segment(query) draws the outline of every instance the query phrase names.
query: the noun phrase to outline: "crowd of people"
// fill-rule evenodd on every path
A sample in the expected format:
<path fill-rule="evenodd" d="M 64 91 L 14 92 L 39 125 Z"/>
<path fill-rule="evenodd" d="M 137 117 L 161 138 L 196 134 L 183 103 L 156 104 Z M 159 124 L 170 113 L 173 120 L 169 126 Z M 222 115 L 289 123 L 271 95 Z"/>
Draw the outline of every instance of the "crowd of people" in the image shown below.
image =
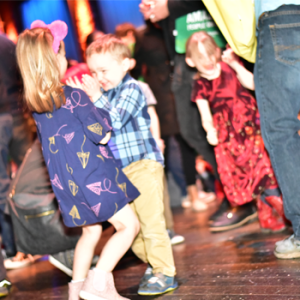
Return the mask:
<path fill-rule="evenodd" d="M 95 31 L 88 35 L 84 62 L 68 68 L 64 41 L 69 29 L 63 21 L 57 20 L 50 24 L 37 20 L 20 34 L 16 47 L 0 30 L 0 128 L 1 132 L 0 181 L 0 222 L 3 250 L 0 254 L 0 297 L 8 294 L 10 284 L 6 276 L 6 270 L 32 263 L 44 254 L 49 254 L 49 261 L 72 277 L 69 287 L 69 300 L 90 299 L 125 299 L 116 291 L 112 271 L 129 248 L 147 265 L 137 292 L 141 295 L 157 295 L 176 289 L 178 285 L 172 245 L 184 242 L 184 237 L 175 233 L 167 178 L 171 173 L 179 188 L 184 208 L 190 208 L 197 213 L 208 209 L 208 204 L 218 198 L 220 204 L 218 209 L 210 218 L 208 225 L 209 231 L 218 232 L 236 228 L 258 218 L 261 229 L 265 233 L 282 231 L 291 224 L 295 234 L 275 244 L 274 255 L 280 259 L 300 258 L 300 207 L 297 200 L 299 159 L 297 148 L 299 141 L 299 123 L 298 86 L 295 81 L 299 72 L 300 44 L 297 21 L 300 10 L 300 1 L 254 1 L 258 41 L 257 54 L 253 75 L 245 61 L 241 60 L 227 44 L 226 50 L 205 30 L 192 32 L 185 40 L 185 51 L 178 50 L 178 18 L 201 11 L 203 16 L 210 16 L 202 1 L 166 0 L 141 0 L 140 9 L 146 21 L 144 29 L 137 29 L 131 23 L 118 24 L 113 35 Z M 59 229 L 52 237 L 58 240 L 59 248 L 29 249 L 16 237 L 21 228 L 15 224 L 16 202 L 26 205 L 42 195 L 56 198 L 60 225 L 75 229 L 75 235 Z M 99 254 L 96 250 L 105 220 L 116 229 Z M 33 117 L 36 127 L 36 139 L 28 123 Z M 12 182 L 10 173 L 16 173 Z"/>

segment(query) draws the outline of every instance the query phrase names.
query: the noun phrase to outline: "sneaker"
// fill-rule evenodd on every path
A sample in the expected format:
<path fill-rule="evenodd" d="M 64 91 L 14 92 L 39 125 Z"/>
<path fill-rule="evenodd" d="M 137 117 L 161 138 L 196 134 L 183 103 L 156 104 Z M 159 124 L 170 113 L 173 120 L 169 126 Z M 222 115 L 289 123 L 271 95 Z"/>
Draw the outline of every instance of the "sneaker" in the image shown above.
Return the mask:
<path fill-rule="evenodd" d="M 257 212 L 255 207 L 252 202 L 240 206 L 225 208 L 228 205 L 222 203 L 221 209 L 216 212 L 210 220 L 209 225 L 210 226 L 209 230 L 212 232 L 220 232 L 237 228 L 242 226 L 257 219 Z"/>
<path fill-rule="evenodd" d="M 73 262 L 74 256 L 74 249 L 70 249 L 72 250 L 65 250 L 67 251 L 56 253 L 58 254 L 49 255 L 49 262 L 69 276 L 72 277 Z M 91 265 L 94 266 L 96 265 L 99 259 L 99 256 L 95 255 L 94 256 Z"/>
<path fill-rule="evenodd" d="M 190 208 L 192 205 L 192 203 L 188 195 L 186 196 L 183 198 L 182 198 L 181 202 L 181 206 L 184 208 Z"/>
<path fill-rule="evenodd" d="M 216 194 L 214 192 L 210 192 L 200 191 L 198 193 L 199 200 L 205 203 L 210 203 L 216 200 Z"/>
<path fill-rule="evenodd" d="M 143 276 L 140 281 L 139 286 L 139 288 L 142 287 L 147 284 L 148 280 L 152 277 L 153 277 L 153 272 L 152 274 L 153 269 L 149 263 L 147 266 L 147 268 Z"/>
<path fill-rule="evenodd" d="M 56 267 L 62 271 L 69 276 L 72 277 L 72 275 L 73 271 L 72 271 L 74 255 L 74 249 L 70 250 L 67 250 L 67 251 L 56 253 L 58 254 L 49 255 L 49 262 Z"/>
<path fill-rule="evenodd" d="M 275 246 L 274 255 L 278 258 L 283 259 L 287 259 L 300 258 L 300 241 L 295 239 L 293 234 L 291 236 L 281 241 L 276 242 Z"/>
<path fill-rule="evenodd" d="M 178 287 L 178 283 L 175 278 L 176 277 L 170 277 L 165 275 L 161 273 L 157 273 L 148 280 L 147 284 L 146 284 L 142 287 L 140 286 L 138 290 L 138 294 L 141 295 L 156 295 L 165 293 L 174 290 Z"/>
<path fill-rule="evenodd" d="M 168 234 L 171 242 L 171 245 L 176 245 L 184 242 L 185 240 L 186 239 L 182 236 L 175 233 L 174 230 L 167 229 Z"/>
<path fill-rule="evenodd" d="M 192 210 L 195 212 L 199 212 L 204 211 L 208 209 L 208 207 L 206 203 L 201 201 L 202 200 L 198 199 L 194 201 L 193 200 L 192 206 Z"/>
<path fill-rule="evenodd" d="M 5 279 L 1 281 L 0 284 L 0 297 L 4 297 L 8 295 L 9 293 L 9 289 L 10 291 L 11 283 L 7 280 Z"/>
<path fill-rule="evenodd" d="M 17 252 L 16 256 L 12 258 L 8 258 L 4 260 L 4 267 L 8 270 L 22 268 L 31 264 L 32 264 L 42 257 L 42 255 L 35 255 L 25 254 L 21 252 Z"/>

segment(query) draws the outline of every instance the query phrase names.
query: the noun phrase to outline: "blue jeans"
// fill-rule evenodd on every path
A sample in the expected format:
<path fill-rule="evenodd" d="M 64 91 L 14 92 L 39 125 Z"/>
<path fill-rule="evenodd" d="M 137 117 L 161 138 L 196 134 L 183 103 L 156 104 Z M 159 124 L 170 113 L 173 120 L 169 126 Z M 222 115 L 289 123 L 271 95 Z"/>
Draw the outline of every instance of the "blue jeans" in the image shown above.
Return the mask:
<path fill-rule="evenodd" d="M 292 223 L 294 232 L 296 238 L 300 239 L 300 137 L 298 133 L 300 129 L 300 122 L 297 117 L 300 107 L 300 5 L 284 5 L 274 11 L 266 12 L 260 17 L 258 27 L 258 40 L 257 55 L 254 74 L 257 101 L 261 119 L 261 130 L 266 149 L 268 150 L 271 160 L 284 200 L 284 208 L 286 216 Z"/>

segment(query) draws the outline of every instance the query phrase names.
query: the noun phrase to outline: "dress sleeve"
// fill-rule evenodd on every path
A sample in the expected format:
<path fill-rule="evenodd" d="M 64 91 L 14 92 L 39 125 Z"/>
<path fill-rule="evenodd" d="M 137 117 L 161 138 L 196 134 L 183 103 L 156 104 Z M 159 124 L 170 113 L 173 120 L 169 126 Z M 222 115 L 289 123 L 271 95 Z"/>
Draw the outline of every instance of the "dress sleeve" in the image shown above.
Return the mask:
<path fill-rule="evenodd" d="M 82 124 L 84 132 L 89 139 L 96 144 L 97 144 L 104 138 L 106 134 L 112 130 L 111 124 L 111 120 L 109 114 L 104 110 L 100 108 L 95 107 L 87 95 L 84 91 L 75 88 L 72 92 L 73 98 L 77 100 L 77 105 L 74 110 L 75 116 L 79 119 Z"/>
<path fill-rule="evenodd" d="M 196 102 L 198 100 L 203 100 L 201 99 L 208 100 L 209 100 L 210 94 L 211 88 L 210 90 L 209 82 L 199 79 L 194 81 L 193 86 L 192 96 L 191 100 L 192 102 Z"/>

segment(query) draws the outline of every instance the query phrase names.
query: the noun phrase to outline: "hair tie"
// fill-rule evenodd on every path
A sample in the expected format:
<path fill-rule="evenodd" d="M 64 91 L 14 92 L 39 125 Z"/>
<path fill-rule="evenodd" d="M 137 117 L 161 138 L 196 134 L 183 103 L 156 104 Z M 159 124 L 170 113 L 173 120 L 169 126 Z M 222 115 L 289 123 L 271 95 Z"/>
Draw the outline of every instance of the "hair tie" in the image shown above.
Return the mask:
<path fill-rule="evenodd" d="M 46 28 L 50 30 L 53 36 L 53 42 L 52 47 L 55 53 L 57 54 L 59 49 L 60 43 L 66 36 L 68 32 L 68 27 L 66 23 L 62 21 L 58 20 L 55 21 L 48 25 L 46 25 L 43 21 L 39 20 L 35 20 L 37 21 L 32 22 L 30 29 L 37 28 Z"/>

